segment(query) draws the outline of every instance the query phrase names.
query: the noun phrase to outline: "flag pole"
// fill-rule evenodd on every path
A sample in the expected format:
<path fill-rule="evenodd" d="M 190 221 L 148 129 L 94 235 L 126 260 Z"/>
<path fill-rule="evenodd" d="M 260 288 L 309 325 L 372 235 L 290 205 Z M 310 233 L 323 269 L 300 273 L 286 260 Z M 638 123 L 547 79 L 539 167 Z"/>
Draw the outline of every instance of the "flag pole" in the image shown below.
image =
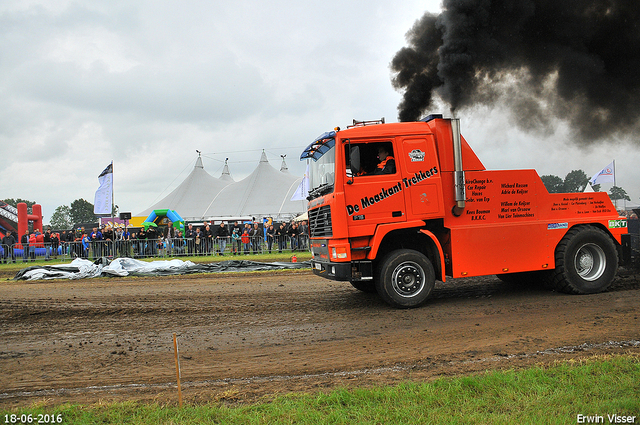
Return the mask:
<path fill-rule="evenodd" d="M 613 161 L 613 174 L 614 182 L 613 187 L 617 187 L 616 180 L 616 173 L 615 158 Z M 615 207 L 617 211 L 617 198 L 615 201 Z M 625 208 L 626 210 L 626 207 Z"/>
<path fill-rule="evenodd" d="M 113 225 L 114 221 L 114 209 L 115 205 L 114 198 L 114 193 L 113 174 L 114 176 L 113 169 L 113 160 L 111 161 L 112 179 L 111 188 L 112 200 L 111 217 L 111 222 Z"/>

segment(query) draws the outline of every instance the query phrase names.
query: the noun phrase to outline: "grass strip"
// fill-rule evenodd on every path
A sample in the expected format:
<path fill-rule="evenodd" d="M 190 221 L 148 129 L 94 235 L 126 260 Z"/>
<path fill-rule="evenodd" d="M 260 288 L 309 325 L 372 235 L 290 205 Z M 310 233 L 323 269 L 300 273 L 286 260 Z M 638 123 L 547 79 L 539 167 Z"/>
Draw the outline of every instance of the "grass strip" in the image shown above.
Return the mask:
<path fill-rule="evenodd" d="M 65 424 L 327 424 L 581 424 L 579 415 L 583 415 L 583 423 L 616 423 L 609 418 L 615 415 L 626 418 L 625 423 L 640 423 L 640 356 L 628 354 L 567 361 L 550 366 L 542 365 L 522 370 L 492 371 L 470 376 L 438 379 L 427 383 L 404 383 L 394 386 L 372 388 L 337 389 L 327 393 L 303 394 L 292 394 L 259 404 L 229 406 L 219 403 L 200 405 L 188 405 L 183 408 L 133 402 L 48 406 L 35 404 L 29 408 L 1 412 L 0 423 L 11 423 L 11 415 L 59 415 Z M 589 416 L 594 417 L 594 422 L 587 422 Z"/>

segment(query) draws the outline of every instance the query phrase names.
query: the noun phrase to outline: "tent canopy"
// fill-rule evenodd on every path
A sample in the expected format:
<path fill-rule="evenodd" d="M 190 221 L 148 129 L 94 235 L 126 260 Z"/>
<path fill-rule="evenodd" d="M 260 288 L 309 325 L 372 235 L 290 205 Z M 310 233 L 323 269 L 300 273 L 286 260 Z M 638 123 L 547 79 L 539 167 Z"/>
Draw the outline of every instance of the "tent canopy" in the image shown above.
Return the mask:
<path fill-rule="evenodd" d="M 210 175 L 205 171 L 199 156 L 193 170 L 179 186 L 163 199 L 138 215 L 146 217 L 154 210 L 170 209 L 179 211 L 186 222 L 210 220 L 232 220 L 238 217 L 272 217 L 276 220 L 289 220 L 306 211 L 306 200 L 290 201 L 303 178 L 294 176 L 289 173 L 283 158 L 283 164 L 280 172 L 270 165 L 263 150 L 259 163 L 253 172 L 244 179 L 237 182 L 233 181 L 226 160 L 222 175 L 219 179 Z"/>
<path fill-rule="evenodd" d="M 264 152 L 263 152 L 259 163 L 255 170 L 246 178 L 227 186 L 212 199 L 204 214 L 205 219 L 230 215 L 261 217 L 268 216 L 280 219 L 289 219 L 293 218 L 302 212 L 306 211 L 306 202 L 289 200 L 302 180 L 302 177 L 296 177 L 287 172 L 278 171 L 270 165 Z"/>
<path fill-rule="evenodd" d="M 149 208 L 136 215 L 146 217 L 155 210 L 168 209 L 180 211 L 182 217 L 187 221 L 199 220 L 203 215 L 208 203 L 202 200 L 219 193 L 225 187 L 233 182 L 232 180 L 224 180 L 213 177 L 205 171 L 199 155 L 192 171 L 180 185 L 164 198 Z"/>

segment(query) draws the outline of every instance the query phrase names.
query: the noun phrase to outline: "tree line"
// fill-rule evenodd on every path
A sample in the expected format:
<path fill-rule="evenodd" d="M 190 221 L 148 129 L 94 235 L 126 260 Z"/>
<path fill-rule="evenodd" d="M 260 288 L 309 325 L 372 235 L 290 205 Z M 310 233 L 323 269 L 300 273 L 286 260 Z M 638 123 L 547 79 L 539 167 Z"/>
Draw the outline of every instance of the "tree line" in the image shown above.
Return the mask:
<path fill-rule="evenodd" d="M 589 178 L 583 170 L 573 170 L 566 175 L 564 179 L 554 175 L 544 175 L 540 177 L 549 193 L 564 193 L 583 192 L 589 183 Z M 630 197 L 622 187 L 612 186 L 609 192 L 609 196 L 612 201 L 621 200 L 626 200 L 631 201 Z M 601 185 L 597 184 L 592 186 L 594 191 L 600 191 Z"/>
<path fill-rule="evenodd" d="M 93 213 L 94 209 L 93 204 L 81 198 L 74 201 L 69 205 L 64 205 L 57 207 L 51 217 L 48 225 L 55 229 L 71 229 L 76 223 L 92 223 L 98 221 L 98 217 Z M 27 205 L 28 214 L 32 213 L 31 206 L 38 202 L 15 198 L 17 199 L 10 198 L 2 200 L 7 204 L 17 208 L 17 204 L 23 202 Z"/>

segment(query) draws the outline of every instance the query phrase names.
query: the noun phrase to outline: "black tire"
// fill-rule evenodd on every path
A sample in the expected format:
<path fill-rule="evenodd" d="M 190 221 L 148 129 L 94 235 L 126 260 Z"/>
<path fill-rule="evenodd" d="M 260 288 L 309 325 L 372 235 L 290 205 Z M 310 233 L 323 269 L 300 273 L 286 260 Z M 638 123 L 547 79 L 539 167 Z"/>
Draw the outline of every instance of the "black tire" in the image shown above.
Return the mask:
<path fill-rule="evenodd" d="M 381 262 L 378 271 L 375 285 L 378 293 L 384 301 L 396 308 L 411 308 L 420 306 L 427 298 L 435 286 L 435 273 L 431 261 L 423 254 L 414 250 L 403 249 L 390 252 Z"/>
<path fill-rule="evenodd" d="M 590 294 L 604 291 L 610 286 L 617 272 L 618 261 L 617 250 L 612 240 L 607 233 L 600 229 L 592 226 L 579 226 L 571 229 L 560 242 L 556 248 L 555 257 L 556 266 L 551 275 L 551 283 L 554 289 L 561 292 L 573 294 Z"/>
<path fill-rule="evenodd" d="M 363 292 L 370 293 L 374 293 L 377 291 L 376 288 L 375 283 L 371 280 L 369 281 L 360 281 L 350 282 L 353 287 Z"/>

